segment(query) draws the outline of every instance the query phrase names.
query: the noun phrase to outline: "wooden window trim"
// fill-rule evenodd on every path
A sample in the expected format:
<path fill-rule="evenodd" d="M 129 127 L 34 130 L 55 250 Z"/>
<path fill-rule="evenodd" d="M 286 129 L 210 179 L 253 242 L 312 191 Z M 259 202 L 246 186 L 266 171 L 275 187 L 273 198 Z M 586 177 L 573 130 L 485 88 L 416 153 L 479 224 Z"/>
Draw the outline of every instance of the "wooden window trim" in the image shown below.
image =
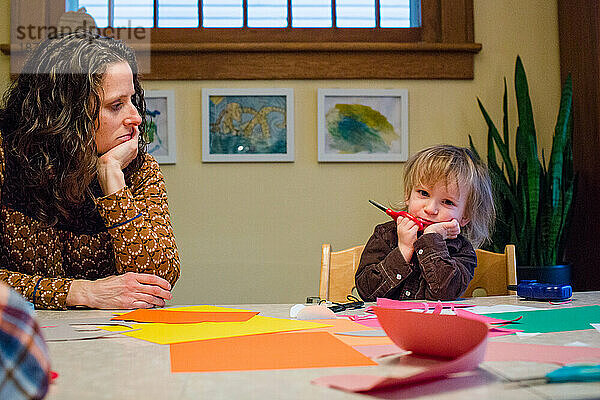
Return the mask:
<path fill-rule="evenodd" d="M 225 29 L 151 28 L 151 48 L 136 48 L 136 51 L 150 51 L 151 72 L 144 74 L 144 79 L 159 80 L 313 79 L 474 79 L 474 57 L 481 49 L 481 44 L 474 43 L 473 24 L 473 0 L 421 0 L 421 13 L 422 27 L 397 29 L 358 29 L 336 28 L 253 29 L 245 28 L 233 30 Z M 0 49 L 5 53 L 10 53 L 9 45 L 1 45 Z"/>

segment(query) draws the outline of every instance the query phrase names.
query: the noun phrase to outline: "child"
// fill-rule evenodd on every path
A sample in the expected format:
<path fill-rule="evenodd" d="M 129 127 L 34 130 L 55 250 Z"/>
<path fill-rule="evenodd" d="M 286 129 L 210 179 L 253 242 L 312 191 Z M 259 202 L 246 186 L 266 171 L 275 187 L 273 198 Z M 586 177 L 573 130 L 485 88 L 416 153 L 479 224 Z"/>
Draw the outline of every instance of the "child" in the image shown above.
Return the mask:
<path fill-rule="evenodd" d="M 373 234 L 365 246 L 355 278 L 356 288 L 364 301 L 373 301 L 378 297 L 405 299 L 451 300 L 460 297 L 473 277 L 476 260 L 474 246 L 480 245 L 488 236 L 495 215 L 490 178 L 486 167 L 469 149 L 446 145 L 437 145 L 421 151 L 411 157 L 406 164 L 404 183 L 406 210 L 413 216 L 430 221 L 421 232 L 414 220 L 401 216 L 396 220 L 376 226 Z"/>

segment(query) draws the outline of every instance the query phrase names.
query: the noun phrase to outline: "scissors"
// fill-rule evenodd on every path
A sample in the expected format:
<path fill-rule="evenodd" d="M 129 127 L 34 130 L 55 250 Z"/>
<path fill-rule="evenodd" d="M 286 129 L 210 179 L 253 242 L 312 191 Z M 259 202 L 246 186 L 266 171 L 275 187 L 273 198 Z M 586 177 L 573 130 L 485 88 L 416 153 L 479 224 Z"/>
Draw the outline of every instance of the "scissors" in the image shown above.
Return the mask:
<path fill-rule="evenodd" d="M 426 227 L 434 223 L 434 221 L 418 217 L 416 217 L 409 213 L 405 211 L 395 211 L 389 208 L 387 208 L 380 204 L 374 201 L 370 200 L 369 201 L 371 204 L 383 211 L 391 217 L 395 222 L 399 216 L 411 219 L 418 227 L 418 231 L 422 231 Z"/>

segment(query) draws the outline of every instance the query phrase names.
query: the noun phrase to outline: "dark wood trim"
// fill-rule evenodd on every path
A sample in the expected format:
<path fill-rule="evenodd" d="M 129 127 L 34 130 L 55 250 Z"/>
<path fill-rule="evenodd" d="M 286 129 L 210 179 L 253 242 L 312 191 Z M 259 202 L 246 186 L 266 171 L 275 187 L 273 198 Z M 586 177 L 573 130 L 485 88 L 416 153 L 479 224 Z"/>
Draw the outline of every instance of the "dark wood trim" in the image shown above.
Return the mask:
<path fill-rule="evenodd" d="M 572 280 L 574 290 L 600 290 L 600 247 L 597 242 L 600 237 L 600 226 L 598 222 L 600 214 L 600 152 L 600 84 L 598 80 L 600 73 L 600 5 L 598 1 L 580 0 L 558 0 L 559 39 L 561 67 L 561 75 L 563 82 L 570 73 L 573 80 L 573 152 L 574 170 L 577 175 L 578 183 L 572 213 L 572 219 L 566 252 L 566 260 L 572 264 Z"/>
<path fill-rule="evenodd" d="M 473 42 L 473 0 L 421 0 L 421 13 L 422 27 L 396 29 L 296 28 L 256 29 L 160 28 L 149 29 L 150 44 L 143 47 L 130 43 L 138 51 L 151 52 L 151 72 L 145 74 L 145 79 L 206 79 L 437 79 L 473 79 L 474 57 L 481 49 L 481 45 Z M 0 45 L 0 50 L 5 54 L 10 54 L 10 45 Z M 21 54 L 13 53 L 11 57 L 24 58 Z M 120 36 L 126 43 L 127 37 Z"/>

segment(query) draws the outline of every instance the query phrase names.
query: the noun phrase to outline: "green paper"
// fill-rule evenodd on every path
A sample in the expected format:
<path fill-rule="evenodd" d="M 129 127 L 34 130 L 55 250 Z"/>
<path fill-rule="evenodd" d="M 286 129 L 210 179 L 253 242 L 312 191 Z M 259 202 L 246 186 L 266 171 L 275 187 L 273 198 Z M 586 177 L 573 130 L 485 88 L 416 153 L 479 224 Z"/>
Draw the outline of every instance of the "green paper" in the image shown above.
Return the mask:
<path fill-rule="evenodd" d="M 592 329 L 591 323 L 600 323 L 600 305 L 594 305 L 592 306 L 586 306 L 551 309 L 546 309 L 534 311 L 510 312 L 500 313 L 482 314 L 489 317 L 507 320 L 513 320 L 523 315 L 522 319 L 505 327 L 513 329 L 518 329 L 528 333 L 541 333 L 570 331 Z"/>

